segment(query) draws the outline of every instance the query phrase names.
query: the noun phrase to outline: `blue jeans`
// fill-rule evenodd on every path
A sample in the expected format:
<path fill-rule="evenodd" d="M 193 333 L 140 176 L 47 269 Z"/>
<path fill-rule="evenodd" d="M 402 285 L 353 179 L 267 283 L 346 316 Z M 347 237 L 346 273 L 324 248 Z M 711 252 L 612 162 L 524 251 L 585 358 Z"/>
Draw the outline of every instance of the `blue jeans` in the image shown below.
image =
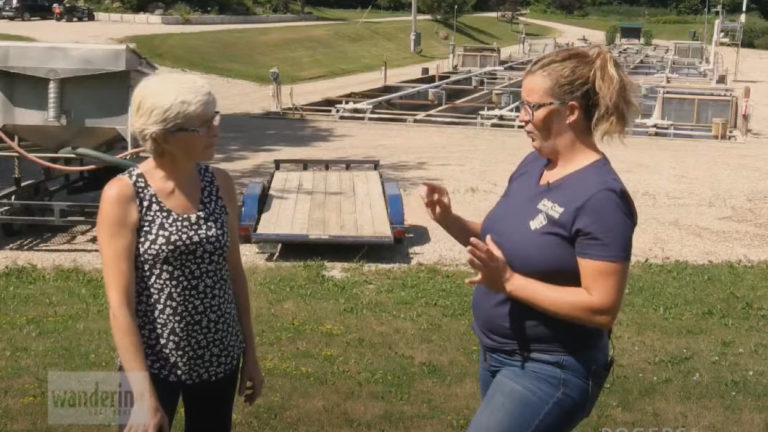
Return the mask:
<path fill-rule="evenodd" d="M 607 350 L 598 350 L 575 354 L 555 354 L 529 353 L 524 356 L 517 352 L 505 352 L 480 349 L 479 382 L 482 402 L 468 428 L 468 432 L 557 432 L 570 431 L 589 415 L 601 391 L 612 365 Z"/>

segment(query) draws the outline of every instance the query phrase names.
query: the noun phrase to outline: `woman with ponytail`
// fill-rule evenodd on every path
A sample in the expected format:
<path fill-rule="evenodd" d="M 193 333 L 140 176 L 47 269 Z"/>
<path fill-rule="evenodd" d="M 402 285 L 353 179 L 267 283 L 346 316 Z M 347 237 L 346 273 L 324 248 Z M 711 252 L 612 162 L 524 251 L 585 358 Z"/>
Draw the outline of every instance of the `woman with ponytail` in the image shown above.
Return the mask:
<path fill-rule="evenodd" d="M 482 401 L 468 429 L 473 432 L 551 432 L 570 431 L 590 414 L 613 363 L 608 349 L 610 333 L 617 317 L 626 283 L 637 216 L 631 197 L 598 144 L 613 137 L 622 137 L 636 110 L 632 83 L 610 52 L 601 48 L 569 48 L 551 53 L 532 62 L 523 79 L 520 118 L 534 151 L 525 157 L 511 175 L 505 193 L 482 222 L 470 221 L 452 212 L 447 189 L 432 183 L 424 183 L 421 194 L 431 217 L 468 250 L 468 263 L 478 274 L 466 281 L 474 286 L 472 326 L 480 342 L 479 384 Z"/>

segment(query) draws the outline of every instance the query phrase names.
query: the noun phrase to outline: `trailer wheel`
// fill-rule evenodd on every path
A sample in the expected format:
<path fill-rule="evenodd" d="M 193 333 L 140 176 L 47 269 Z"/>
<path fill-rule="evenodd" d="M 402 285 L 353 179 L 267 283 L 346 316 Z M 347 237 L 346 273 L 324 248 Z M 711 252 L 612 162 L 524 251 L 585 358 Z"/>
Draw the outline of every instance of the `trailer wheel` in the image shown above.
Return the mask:
<path fill-rule="evenodd" d="M 72 22 L 74 18 L 71 14 L 66 14 L 65 17 L 65 21 L 68 22 Z"/>
<path fill-rule="evenodd" d="M 29 21 L 31 20 L 31 16 L 28 11 L 27 13 L 26 11 L 22 13 L 22 21 Z"/>

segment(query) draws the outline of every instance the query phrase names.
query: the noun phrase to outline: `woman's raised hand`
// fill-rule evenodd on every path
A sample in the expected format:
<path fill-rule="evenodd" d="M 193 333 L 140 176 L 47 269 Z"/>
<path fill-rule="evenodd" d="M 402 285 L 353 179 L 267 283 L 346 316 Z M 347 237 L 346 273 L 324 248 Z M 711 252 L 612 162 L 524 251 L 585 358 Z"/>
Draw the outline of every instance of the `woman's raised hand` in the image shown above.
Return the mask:
<path fill-rule="evenodd" d="M 438 184 L 430 182 L 423 182 L 419 189 L 419 193 L 428 211 L 431 218 L 441 225 L 446 219 L 452 215 L 451 201 L 450 200 L 449 194 L 446 188 Z"/>

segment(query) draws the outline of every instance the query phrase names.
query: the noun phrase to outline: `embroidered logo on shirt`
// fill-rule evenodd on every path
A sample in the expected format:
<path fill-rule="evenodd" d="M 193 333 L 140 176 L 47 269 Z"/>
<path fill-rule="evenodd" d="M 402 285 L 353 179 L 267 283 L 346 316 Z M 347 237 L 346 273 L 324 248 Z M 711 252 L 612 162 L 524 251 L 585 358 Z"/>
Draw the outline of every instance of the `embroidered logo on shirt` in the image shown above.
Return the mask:
<path fill-rule="evenodd" d="M 564 208 L 557 204 L 545 198 L 537 205 L 538 209 L 557 219 L 558 219 L 564 210 Z"/>
<path fill-rule="evenodd" d="M 548 221 L 545 213 L 541 211 L 534 219 L 529 222 L 531 230 L 535 230 L 540 228 L 546 225 L 547 221 Z"/>
<path fill-rule="evenodd" d="M 533 219 L 529 223 L 531 230 L 536 230 L 546 225 L 548 221 L 547 215 L 557 220 L 565 209 L 557 204 L 545 198 L 540 201 L 537 207 L 541 212 Z"/>

